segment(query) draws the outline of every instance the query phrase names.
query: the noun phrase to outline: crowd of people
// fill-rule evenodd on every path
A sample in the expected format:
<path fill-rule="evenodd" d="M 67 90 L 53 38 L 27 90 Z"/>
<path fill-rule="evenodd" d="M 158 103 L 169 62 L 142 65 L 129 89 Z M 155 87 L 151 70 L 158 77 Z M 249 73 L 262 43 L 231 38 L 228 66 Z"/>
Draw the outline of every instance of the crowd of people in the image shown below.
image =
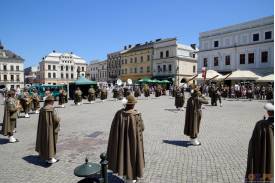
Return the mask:
<path fill-rule="evenodd" d="M 143 176 L 143 172 L 145 165 L 143 138 L 143 132 L 145 127 L 141 113 L 136 110 L 135 106 L 137 99 L 143 95 L 147 100 L 153 93 L 156 98 L 167 95 L 166 86 L 157 85 L 151 86 L 145 84 L 142 86 L 116 86 L 111 88 L 115 101 L 122 100 L 123 107 L 116 112 L 111 125 L 107 150 L 107 158 L 109 162 L 109 169 L 120 176 L 125 177 L 126 182 L 136 182 L 137 178 Z M 30 111 L 36 114 L 39 114 L 35 149 L 38 153 L 40 158 L 50 164 L 60 161 L 56 157 L 56 145 L 60 128 L 60 118 L 57 114 L 54 107 L 54 98 L 49 90 L 45 92 L 45 100 L 44 105 L 40 108 L 40 97 L 35 89 L 31 91 L 26 89 L 20 93 L 15 90 L 8 91 L 5 99 L 5 103 L 3 123 L 1 132 L 4 136 L 8 136 L 10 143 L 20 142 L 14 136 L 17 119 L 21 112 L 24 112 L 24 117 L 29 118 Z M 221 97 L 234 97 L 239 98 L 244 96 L 257 99 L 258 94 L 260 99 L 265 99 L 269 100 L 273 98 L 273 88 L 268 87 L 266 88 L 255 86 L 253 89 L 245 85 L 235 85 L 232 87 L 212 85 L 190 85 L 190 97 L 187 99 L 185 117 L 184 134 L 190 137 L 190 145 L 199 146 L 202 144 L 198 139 L 202 117 L 202 112 L 201 108 L 203 104 L 208 104 L 207 96 L 211 97 L 211 105 L 217 105 L 217 100 L 219 100 L 221 106 Z M 257 123 L 250 141 L 249 146 L 247 165 L 246 180 L 270 180 L 273 176 L 273 156 L 271 156 L 271 150 L 273 154 L 273 142 L 274 104 L 269 103 L 265 105 L 269 119 L 262 120 Z M 97 88 L 91 86 L 88 91 L 88 96 L 84 96 L 79 86 L 74 92 L 74 101 L 75 105 L 81 105 L 83 98 L 86 98 L 90 104 L 94 104 L 97 97 L 104 102 L 108 97 L 108 88 L 104 86 Z M 169 94 L 174 98 L 174 105 L 179 111 L 183 111 L 185 100 L 186 85 L 181 86 L 175 85 L 170 88 Z M 67 92 L 63 89 L 60 89 L 58 103 L 60 107 L 64 107 L 68 100 Z M 262 140 L 267 140 L 263 146 Z M 272 97 L 269 91 L 272 89 Z M 252 93 L 252 97 L 248 94 Z"/>

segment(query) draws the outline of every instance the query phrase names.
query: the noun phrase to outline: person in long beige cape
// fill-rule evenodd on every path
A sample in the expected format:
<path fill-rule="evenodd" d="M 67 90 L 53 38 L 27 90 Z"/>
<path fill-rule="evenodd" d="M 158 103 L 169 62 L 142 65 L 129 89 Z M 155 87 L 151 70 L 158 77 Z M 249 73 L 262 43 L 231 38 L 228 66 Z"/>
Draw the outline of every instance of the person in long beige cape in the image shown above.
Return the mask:
<path fill-rule="evenodd" d="M 253 133 L 249 143 L 248 151 L 247 166 L 245 178 L 245 182 L 274 182 L 274 104 L 268 103 L 263 107 L 267 110 L 268 118 L 257 122 L 253 131 Z"/>
<path fill-rule="evenodd" d="M 54 102 L 54 98 L 52 96 L 48 96 L 45 101 L 45 103 L 44 107 L 40 109 L 38 124 L 37 131 L 36 145 L 35 149 L 39 154 L 40 158 L 46 161 L 51 164 L 56 162 L 59 161 L 55 159 L 56 151 L 56 146 L 58 134 L 60 128 L 59 125 L 60 119 L 57 115 L 55 110 L 53 106 Z"/>
<path fill-rule="evenodd" d="M 4 115 L 3 120 L 3 124 L 1 132 L 2 135 L 10 137 L 9 138 L 9 142 L 11 143 L 18 142 L 18 140 L 17 139 L 13 137 L 13 135 L 15 131 L 17 116 L 18 107 L 17 104 L 15 97 L 15 92 L 13 91 L 9 91 L 7 94 L 8 97 L 5 101 Z"/>
<path fill-rule="evenodd" d="M 184 91 L 179 88 L 178 86 L 175 93 L 175 105 L 178 110 L 183 110 L 183 108 L 185 100 Z"/>
<path fill-rule="evenodd" d="M 82 101 L 82 92 L 78 86 L 75 92 L 74 99 L 75 106 L 76 105 L 80 105 Z"/>
<path fill-rule="evenodd" d="M 93 103 L 94 103 L 94 102 L 96 98 L 95 94 L 95 90 L 94 90 L 93 86 L 91 86 L 88 91 L 88 102 Z"/>
<path fill-rule="evenodd" d="M 133 108 L 137 101 L 134 96 L 130 95 L 127 98 L 127 102 L 126 107 L 120 110 L 116 113 L 112 123 L 109 138 L 107 152 L 107 158 L 109 162 L 108 167 L 110 169 L 115 173 L 118 173 L 119 176 L 126 176 L 126 182 L 135 182 L 136 179 L 143 176 L 143 170 L 145 166 L 144 155 L 143 136 L 144 126 L 143 121 L 141 115 L 138 111 Z"/>
<path fill-rule="evenodd" d="M 208 102 L 201 94 L 198 90 L 199 89 L 194 89 L 191 94 L 191 96 L 188 100 L 187 103 L 185 121 L 184 134 L 190 137 L 191 139 L 191 143 L 196 146 L 201 144 L 198 140 L 197 138 L 199 131 L 202 113 L 201 110 L 201 105 L 204 104 L 208 104 Z"/>

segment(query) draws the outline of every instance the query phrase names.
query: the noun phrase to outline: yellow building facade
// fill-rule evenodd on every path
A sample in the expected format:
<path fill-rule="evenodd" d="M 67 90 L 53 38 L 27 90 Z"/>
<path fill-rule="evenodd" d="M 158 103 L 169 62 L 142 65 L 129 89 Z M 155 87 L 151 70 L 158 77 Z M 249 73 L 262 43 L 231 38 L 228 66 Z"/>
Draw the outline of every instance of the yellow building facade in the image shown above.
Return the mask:
<path fill-rule="evenodd" d="M 134 47 L 123 53 L 122 52 L 121 59 L 121 74 L 120 79 L 123 81 L 127 81 L 127 79 L 131 79 L 132 81 L 136 81 L 145 77 L 150 78 L 152 77 L 152 68 L 153 48 L 153 43 L 146 43 L 142 45 L 138 44 L 134 46 Z"/>

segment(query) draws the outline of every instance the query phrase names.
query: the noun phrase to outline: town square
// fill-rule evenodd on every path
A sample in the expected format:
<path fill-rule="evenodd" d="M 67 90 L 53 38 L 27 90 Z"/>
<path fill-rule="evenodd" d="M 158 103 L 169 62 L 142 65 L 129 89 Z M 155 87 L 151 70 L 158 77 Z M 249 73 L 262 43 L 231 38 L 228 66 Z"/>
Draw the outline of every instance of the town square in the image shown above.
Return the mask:
<path fill-rule="evenodd" d="M 199 1 L 195 3 L 177 0 L 165 1 L 142 0 L 138 1 L 116 0 L 91 1 L 79 0 L 42 1 L 24 0 L 15 2 L 2 0 L 0 14 L 3 25 L 0 30 L 0 183 L 37 183 L 41 182 L 58 183 L 243 183 L 274 183 L 274 2 L 270 0 Z"/>

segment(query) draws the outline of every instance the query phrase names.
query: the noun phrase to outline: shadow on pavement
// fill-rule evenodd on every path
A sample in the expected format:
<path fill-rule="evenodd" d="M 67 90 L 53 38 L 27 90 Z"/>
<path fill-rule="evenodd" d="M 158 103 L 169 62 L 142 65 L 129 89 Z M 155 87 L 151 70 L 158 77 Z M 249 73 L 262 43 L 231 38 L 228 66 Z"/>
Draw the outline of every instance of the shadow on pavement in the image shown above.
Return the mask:
<path fill-rule="evenodd" d="M 164 109 L 164 110 L 175 113 L 182 111 L 180 110 L 179 110 L 175 108 L 176 109 Z"/>
<path fill-rule="evenodd" d="M 1 138 L 0 139 L 0 145 L 1 145 L 9 143 L 9 139 Z"/>
<path fill-rule="evenodd" d="M 192 145 L 189 141 L 177 140 L 163 140 L 163 143 L 174 145 L 185 147 L 192 146 Z"/>
<path fill-rule="evenodd" d="M 21 159 L 23 159 L 27 162 L 31 164 L 33 164 L 37 166 L 41 166 L 42 167 L 47 168 L 51 166 L 51 164 L 49 164 L 39 158 L 39 156 L 35 155 L 28 155 L 30 156 L 26 156 Z"/>

